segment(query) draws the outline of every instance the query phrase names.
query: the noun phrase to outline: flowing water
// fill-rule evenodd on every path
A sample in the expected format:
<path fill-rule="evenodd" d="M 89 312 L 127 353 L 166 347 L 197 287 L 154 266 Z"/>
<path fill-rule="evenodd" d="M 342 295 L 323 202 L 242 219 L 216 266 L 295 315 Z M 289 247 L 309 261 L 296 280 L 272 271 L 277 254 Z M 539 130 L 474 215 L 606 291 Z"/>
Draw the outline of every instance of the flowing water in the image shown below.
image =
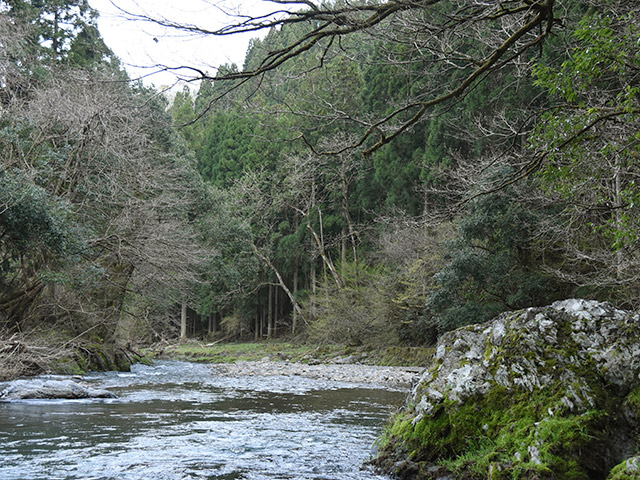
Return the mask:
<path fill-rule="evenodd" d="M 218 377 L 205 365 L 168 361 L 151 366 L 135 365 L 131 373 L 96 373 L 84 378 L 93 386 L 112 390 L 120 398 L 107 400 L 65 400 L 0 402 L 0 480 L 109 479 L 171 480 L 175 479 L 320 480 L 379 480 L 388 478 L 360 468 L 370 456 L 375 441 L 389 415 L 403 402 L 406 392 L 370 386 L 284 376 L 260 377 Z"/>

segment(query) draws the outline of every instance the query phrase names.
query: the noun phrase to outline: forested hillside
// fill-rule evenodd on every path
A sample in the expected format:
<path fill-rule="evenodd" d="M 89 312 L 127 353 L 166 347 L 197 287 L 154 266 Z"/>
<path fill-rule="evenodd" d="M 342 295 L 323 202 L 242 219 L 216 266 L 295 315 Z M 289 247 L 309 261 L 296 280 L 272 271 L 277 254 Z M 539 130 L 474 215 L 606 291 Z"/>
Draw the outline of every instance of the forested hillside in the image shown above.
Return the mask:
<path fill-rule="evenodd" d="M 243 66 L 226 65 L 204 78 L 196 95 L 186 87 L 169 109 L 195 157 L 202 177 L 218 191 L 219 199 L 208 220 L 217 255 L 210 282 L 201 289 L 199 312 L 224 317 L 227 330 L 262 335 L 303 332 L 316 341 L 364 343 L 431 343 L 442 332 L 461 325 L 485 321 L 501 311 L 542 305 L 571 296 L 608 300 L 626 308 L 638 306 L 637 200 L 639 31 L 633 2 L 560 1 L 480 3 L 462 1 L 388 4 L 330 4 L 291 12 L 286 20 L 254 19 L 234 25 L 238 32 L 270 25 L 268 36 L 251 43 Z"/>
<path fill-rule="evenodd" d="M 95 14 L 84 0 L 69 2 L 1 2 L 0 31 L 0 328 L 3 375 L 38 371 L 52 364 L 101 368 L 126 367 L 129 352 L 123 348 L 130 341 L 132 320 L 148 330 L 161 327 L 160 319 L 187 297 L 209 254 L 197 240 L 197 227 L 192 221 L 206 205 L 206 191 L 194 167 L 194 162 L 172 125 L 161 96 L 139 85 L 130 83 L 119 62 L 101 40 L 95 24 Z M 15 353 L 24 353 L 14 363 Z"/>
<path fill-rule="evenodd" d="M 467 1 L 282 3 L 284 15 L 245 19 L 211 35 L 268 29 L 268 35 L 251 42 L 243 65 L 223 65 L 181 90 L 170 105 L 160 93 L 131 81 L 101 39 L 87 1 L 0 1 L 0 335 L 6 352 L 25 349 L 33 354 L 34 370 L 45 360 L 61 361 L 83 351 L 96 362 L 96 344 L 113 350 L 178 336 L 181 305 L 187 306 L 198 331 L 227 339 L 290 336 L 311 341 L 359 345 L 432 344 L 440 334 L 457 326 L 486 321 L 501 311 L 543 305 L 569 296 L 609 300 L 621 307 L 635 308 L 639 300 L 638 203 L 640 28 L 634 1 L 544 0 L 476 3 Z"/>

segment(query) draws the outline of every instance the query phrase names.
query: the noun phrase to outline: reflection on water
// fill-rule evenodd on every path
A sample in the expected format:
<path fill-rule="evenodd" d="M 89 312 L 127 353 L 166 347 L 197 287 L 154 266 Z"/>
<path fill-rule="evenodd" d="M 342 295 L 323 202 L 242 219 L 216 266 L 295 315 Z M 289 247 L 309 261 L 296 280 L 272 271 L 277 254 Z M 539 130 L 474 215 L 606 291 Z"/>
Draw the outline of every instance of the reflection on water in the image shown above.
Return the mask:
<path fill-rule="evenodd" d="M 52 479 L 248 479 L 370 480 L 387 478 L 359 468 L 369 457 L 372 446 L 387 417 L 404 399 L 406 392 L 296 377 L 215 377 L 208 366 L 181 362 L 160 362 L 154 367 L 136 365 L 132 373 L 95 374 L 87 378 L 93 385 L 114 391 L 120 398 L 113 400 L 87 401 L 25 401 L 0 404 L 0 478 L 4 480 Z"/>

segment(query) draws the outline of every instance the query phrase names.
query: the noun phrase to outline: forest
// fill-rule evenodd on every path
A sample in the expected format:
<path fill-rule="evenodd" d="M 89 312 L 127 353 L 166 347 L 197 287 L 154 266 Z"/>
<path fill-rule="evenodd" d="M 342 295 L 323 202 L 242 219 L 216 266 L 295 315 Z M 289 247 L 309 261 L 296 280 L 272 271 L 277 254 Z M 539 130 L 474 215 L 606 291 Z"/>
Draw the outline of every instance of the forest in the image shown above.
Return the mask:
<path fill-rule="evenodd" d="M 318 344 L 341 343 L 376 348 L 392 345 L 431 345 L 448 330 L 489 320 L 499 313 L 574 297 L 608 301 L 622 308 L 637 309 L 640 283 L 638 159 L 640 155 L 640 25 L 634 0 L 537 0 L 478 2 L 465 0 L 278 2 L 282 15 L 242 19 L 210 35 L 268 31 L 250 43 L 243 65 L 221 65 L 210 72 L 199 71 L 173 99 L 130 78 L 97 31 L 96 14 L 85 0 L 0 1 L 0 354 L 6 361 L 18 350 L 29 353 L 32 362 L 13 367 L 34 370 L 104 348 L 126 351 L 181 336 L 181 319 L 189 318 L 190 334 L 220 340 L 287 338 Z M 173 29 L 198 28 L 175 23 Z"/>

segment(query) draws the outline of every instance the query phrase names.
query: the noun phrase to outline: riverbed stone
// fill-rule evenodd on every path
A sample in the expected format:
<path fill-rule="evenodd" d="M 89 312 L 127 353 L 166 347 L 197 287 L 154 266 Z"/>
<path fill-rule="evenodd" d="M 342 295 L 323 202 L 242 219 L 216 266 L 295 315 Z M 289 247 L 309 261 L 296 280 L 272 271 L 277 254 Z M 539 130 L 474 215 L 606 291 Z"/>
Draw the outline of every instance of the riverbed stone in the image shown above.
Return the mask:
<path fill-rule="evenodd" d="M 637 461 L 640 410 L 640 316 L 636 313 L 619 310 L 606 303 L 571 298 L 548 306 L 505 313 L 487 323 L 465 327 L 443 335 L 436 348 L 431 367 L 425 370 L 413 388 L 402 411 L 394 417 L 380 443 L 379 456 L 373 463 L 388 472 L 407 479 L 436 479 L 445 468 L 454 478 L 605 479 L 613 467 L 621 462 L 633 469 Z M 397 468 L 405 459 L 420 466 L 418 470 Z"/>
<path fill-rule="evenodd" d="M 80 399 L 103 398 L 118 398 L 115 394 L 106 390 L 96 389 L 90 387 L 68 379 L 61 380 L 45 379 L 29 379 L 27 380 L 17 380 L 12 382 L 0 392 L 0 401 L 6 401 L 28 399 Z"/>

